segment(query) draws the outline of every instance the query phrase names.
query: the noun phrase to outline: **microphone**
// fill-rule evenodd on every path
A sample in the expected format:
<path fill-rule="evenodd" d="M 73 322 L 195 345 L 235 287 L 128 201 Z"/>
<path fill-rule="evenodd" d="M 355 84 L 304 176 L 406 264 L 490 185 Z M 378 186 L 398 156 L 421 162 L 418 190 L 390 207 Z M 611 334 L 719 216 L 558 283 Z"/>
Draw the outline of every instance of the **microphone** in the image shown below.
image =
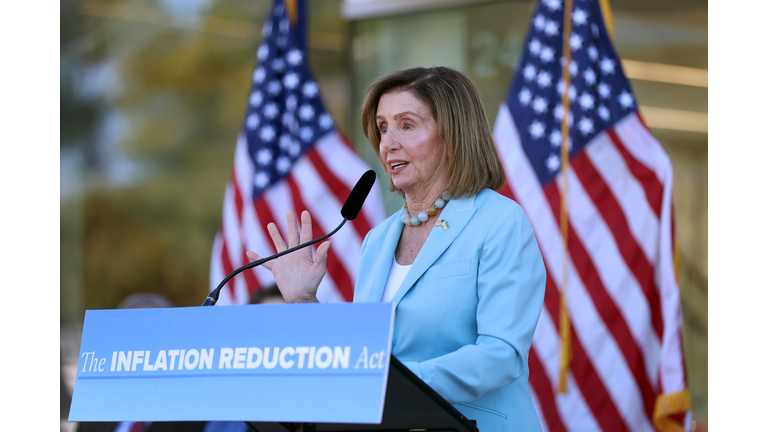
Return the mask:
<path fill-rule="evenodd" d="M 341 215 L 347 220 L 354 220 L 360 211 L 365 200 L 375 182 L 376 176 L 374 170 L 367 170 L 361 177 L 350 193 L 341 210 Z"/>
<path fill-rule="evenodd" d="M 237 269 L 228 275 L 208 296 L 205 300 L 202 306 L 211 306 L 215 305 L 218 299 L 220 291 L 227 282 L 235 276 L 245 270 L 259 266 L 271 260 L 327 239 L 334 234 L 349 220 L 354 220 L 358 215 L 366 198 L 375 182 L 375 172 L 372 170 L 367 170 L 358 181 L 350 193 L 341 210 L 341 214 L 343 218 L 342 222 L 331 232 L 324 236 L 296 246 L 271 256 L 247 264 Z"/>

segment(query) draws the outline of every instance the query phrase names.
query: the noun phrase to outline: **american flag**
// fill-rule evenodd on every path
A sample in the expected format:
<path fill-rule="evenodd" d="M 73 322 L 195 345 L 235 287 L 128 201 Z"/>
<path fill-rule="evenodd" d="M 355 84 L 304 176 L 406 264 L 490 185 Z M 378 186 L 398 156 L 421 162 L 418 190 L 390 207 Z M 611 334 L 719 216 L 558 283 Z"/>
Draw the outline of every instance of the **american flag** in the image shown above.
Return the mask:
<path fill-rule="evenodd" d="M 210 288 L 214 289 L 231 272 L 250 261 L 244 253 L 250 249 L 265 257 L 276 252 L 266 229 L 268 222 L 275 222 L 286 239 L 287 228 L 284 215 L 290 209 L 298 215 L 305 209 L 312 214 L 315 239 L 330 232 L 342 221 L 340 210 L 350 192 L 362 174 L 369 169 L 334 125 L 334 121 L 324 108 L 317 85 L 308 67 L 306 44 L 306 4 L 300 0 L 275 0 L 271 16 L 264 25 L 262 34 L 263 40 L 257 52 L 257 65 L 252 76 L 253 81 L 242 130 L 237 139 L 232 175 L 226 187 L 221 227 L 215 238 L 211 257 Z M 360 247 L 367 232 L 383 219 L 384 213 L 378 182 L 368 197 L 359 216 L 333 236 L 326 264 L 327 274 L 318 290 L 318 299 L 322 302 L 351 301 L 358 268 Z M 257 267 L 233 278 L 222 290 L 218 304 L 246 304 L 252 292 L 275 283 L 271 273 L 263 267 Z"/>
<path fill-rule="evenodd" d="M 502 192 L 522 205 L 534 227 L 547 270 L 545 302 L 529 356 L 530 382 L 543 430 L 556 431 L 612 431 L 691 430 L 691 414 L 682 347 L 682 321 L 674 263 L 672 191 L 672 167 L 668 157 L 641 119 L 633 93 L 604 24 L 598 0 L 574 0 L 571 12 L 570 36 L 564 27 L 565 5 L 562 0 L 542 0 L 534 13 L 519 66 L 495 123 L 493 135 L 509 181 Z M 570 360 L 566 372 L 565 392 L 560 391 L 561 320 L 560 311 L 564 279 L 567 316 L 570 321 Z M 567 164 L 561 160 L 561 122 L 564 116 L 570 127 Z M 567 237 L 561 234 L 561 195 L 566 195 Z M 560 101 L 567 90 L 569 103 L 567 111 Z M 571 85 L 564 84 L 564 67 L 568 68 Z M 564 40 L 570 48 L 570 61 L 564 57 Z M 568 168 L 563 177 L 560 164 Z"/>

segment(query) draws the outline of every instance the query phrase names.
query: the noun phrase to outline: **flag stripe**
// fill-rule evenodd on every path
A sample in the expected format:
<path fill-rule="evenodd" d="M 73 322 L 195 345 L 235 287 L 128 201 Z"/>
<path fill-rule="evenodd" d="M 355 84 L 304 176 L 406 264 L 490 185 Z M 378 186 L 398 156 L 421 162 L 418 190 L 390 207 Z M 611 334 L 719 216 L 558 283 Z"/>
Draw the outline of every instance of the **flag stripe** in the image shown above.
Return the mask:
<path fill-rule="evenodd" d="M 317 153 L 326 166 L 346 185 L 347 190 L 351 191 L 356 184 L 360 177 L 361 173 L 370 169 L 360 157 L 354 152 L 345 135 L 335 130 L 333 134 L 328 134 L 319 140 L 317 146 Z M 357 228 L 360 238 L 364 239 L 368 231 L 374 226 L 381 221 L 381 216 L 384 212 L 383 202 L 380 198 L 380 184 L 377 178 L 370 196 L 365 202 L 361 212 L 365 219 L 360 217 L 354 220 L 353 224 L 362 224 L 362 230 Z M 344 198 L 340 203 L 346 202 Z"/>
<path fill-rule="evenodd" d="M 682 333 L 682 314 L 679 305 L 679 293 L 674 265 L 671 230 L 673 220 L 671 195 L 672 191 L 672 180 L 671 175 L 665 178 L 665 193 L 664 204 L 662 208 L 662 219 L 660 252 L 659 281 L 663 301 L 662 312 L 667 323 L 660 355 L 661 359 L 659 366 L 663 393 L 677 393 L 687 388 L 687 381 L 683 356 Z"/>
<path fill-rule="evenodd" d="M 640 181 L 645 191 L 647 201 L 653 210 L 657 217 L 661 217 L 661 211 L 663 188 L 655 174 L 649 169 L 637 160 L 630 154 L 613 128 L 610 128 L 607 132 L 616 147 L 620 153 L 632 175 Z"/>
<path fill-rule="evenodd" d="M 232 289 L 230 289 L 231 282 L 226 285 L 220 290 L 220 295 L 217 304 L 224 304 L 222 305 L 231 304 L 235 304 L 235 302 Z M 225 245 L 222 242 L 222 247 L 221 252 L 223 254 L 226 249 Z M 224 274 L 221 279 L 222 279 L 230 273 L 225 273 Z M 221 256 L 222 260 L 227 258 L 226 256 L 223 255 Z M 216 281 L 217 285 L 220 281 Z M 225 271 L 226 272 L 226 267 L 224 267 Z"/>
<path fill-rule="evenodd" d="M 549 388 L 553 390 L 559 386 L 560 358 L 561 350 L 559 327 L 559 309 L 560 295 L 551 278 L 548 277 L 545 293 L 544 307 L 534 335 L 534 344 L 530 352 L 535 352 L 541 363 L 545 373 L 544 378 L 548 382 Z M 579 390 L 579 382 L 575 380 L 572 374 L 567 375 L 567 385 L 568 391 L 564 393 L 556 393 L 555 400 L 561 421 L 565 422 L 569 430 L 600 430 L 599 425 L 586 401 Z M 591 358 L 584 361 L 591 362 Z M 535 373 L 531 371 L 531 378 Z"/>
<path fill-rule="evenodd" d="M 313 148 L 308 151 L 306 155 L 316 171 L 328 187 L 331 192 L 340 203 L 344 203 L 351 190 L 334 175 L 328 168 L 319 156 L 317 149 Z M 370 227 L 363 232 L 367 233 Z"/>
<path fill-rule="evenodd" d="M 235 205 L 235 214 L 238 219 L 238 225 L 242 224 L 243 201 L 238 183 L 236 180 L 235 169 L 233 169 L 231 176 L 230 183 L 233 189 L 233 197 Z"/>
<path fill-rule="evenodd" d="M 573 358 L 571 370 L 573 375 L 579 383 L 579 388 L 601 427 L 603 431 L 622 431 L 629 430 L 622 416 L 618 411 L 611 396 L 607 393 L 601 379 L 592 366 L 591 362 L 585 361 L 588 357 L 580 342 L 580 338 L 576 336 L 576 331 L 572 326 L 571 331 L 573 336 L 572 340 Z"/>
<path fill-rule="evenodd" d="M 536 349 L 531 349 L 529 354 L 530 382 L 535 392 L 543 403 L 541 407 L 543 416 L 550 430 L 557 431 L 564 431 L 565 427 L 557 409 L 554 391 L 555 385 L 550 380 L 538 355 Z M 547 276 L 545 289 L 544 308 L 535 333 L 540 336 L 546 331 L 545 327 L 549 324 L 550 340 L 559 337 L 558 329 L 559 325 L 553 319 L 559 315 L 555 312 L 559 310 L 559 292 L 551 278 Z M 553 348 L 545 352 L 545 358 L 552 360 L 558 358 L 558 348 L 554 347 L 557 343 L 551 343 Z M 556 365 L 550 375 L 554 380 L 557 375 L 557 367 Z M 557 362 L 550 361 L 553 366 Z M 544 348 L 539 345 L 538 349 Z"/>
<path fill-rule="evenodd" d="M 531 390 L 530 394 L 531 394 L 532 403 L 540 421 L 539 423 L 541 428 L 541 432 L 551 432 L 546 422 L 542 420 L 542 416 L 538 413 L 542 412 L 541 404 L 535 392 L 536 391 Z"/>
<path fill-rule="evenodd" d="M 660 225 L 660 220 L 647 199 L 645 190 L 642 184 L 631 172 L 624 158 L 610 137 L 608 133 L 601 133 L 585 150 L 592 164 L 604 181 L 619 205 L 626 218 L 630 231 L 649 262 L 654 263 L 658 261 L 658 249 L 659 245 L 657 235 Z M 613 132 L 612 129 L 605 132 Z"/>
<path fill-rule="evenodd" d="M 591 201 L 599 211 L 603 221 L 610 230 L 615 243 L 628 268 L 635 277 L 640 286 L 650 308 L 650 314 L 657 337 L 661 339 L 663 330 L 658 289 L 653 281 L 654 275 L 653 268 L 631 233 L 625 216 L 609 188 L 598 173 L 585 152 L 583 152 L 573 160 L 571 166 L 583 186 L 581 189 L 588 194 Z M 588 199 L 579 199 L 578 202 L 588 202 Z"/>
<path fill-rule="evenodd" d="M 571 174 L 569 184 L 569 200 L 580 203 L 580 206 L 569 206 L 569 213 L 571 225 L 591 257 L 599 277 L 607 293 L 620 312 L 642 354 L 645 361 L 645 370 L 650 382 L 655 382 L 656 372 L 652 365 L 657 357 L 659 349 L 660 339 L 651 329 L 652 310 L 639 284 L 622 258 L 612 235 L 578 177 Z"/>
<path fill-rule="evenodd" d="M 339 132 L 335 131 L 319 140 L 313 154 L 312 164 L 331 189 L 343 192 L 339 198 L 339 203 L 344 204 L 349 194 L 357 183 L 361 176 L 356 173 L 367 171 L 368 167 L 352 150 L 345 136 Z M 352 223 L 362 240 L 379 220 L 380 216 L 384 211 L 380 200 L 366 199 L 366 204 L 360 212 L 361 217 L 357 217 Z M 371 197 L 378 195 L 379 184 L 377 180 L 372 189 L 376 191 Z M 332 176 L 333 180 L 329 180 Z"/>
<path fill-rule="evenodd" d="M 574 347 L 572 361 L 572 378 L 578 386 L 584 396 L 584 400 L 589 406 L 596 420 L 604 430 L 612 430 L 616 429 L 605 429 L 605 425 L 623 425 L 623 421 L 602 380 L 595 372 L 592 362 L 582 349 L 574 349 L 582 346 L 579 335 L 571 326 L 571 339 Z M 558 336 L 560 331 L 559 313 L 560 309 L 560 294 L 552 281 L 548 279 L 545 294 L 545 307 L 550 317 L 553 317 L 553 323 Z"/>
<path fill-rule="evenodd" d="M 236 269 L 242 266 L 240 258 L 242 247 L 239 225 L 239 215 L 235 203 L 235 196 L 237 195 L 236 186 L 233 182 L 229 182 L 225 194 L 225 199 L 232 204 L 226 206 L 225 204 L 222 219 L 224 239 L 223 248 L 225 253 L 222 257 L 224 264 L 224 269 L 227 276 Z M 234 277 L 226 285 L 232 299 L 241 299 L 247 290 L 241 278 Z"/>
<path fill-rule="evenodd" d="M 612 336 L 604 340 L 600 345 L 616 344 L 635 382 L 626 381 L 626 386 L 623 390 L 624 394 L 614 400 L 618 403 L 626 403 L 630 398 L 630 388 L 637 386 L 642 394 L 641 403 L 645 405 L 646 421 L 652 418 L 654 401 L 655 397 L 646 373 L 643 356 L 622 315 L 606 290 L 602 282 L 589 253 L 584 246 L 569 220 L 568 235 L 568 251 L 574 267 L 582 283 L 576 283 L 574 273 L 569 273 L 569 295 L 578 291 L 574 288 L 579 286 L 585 289 L 602 321 Z M 557 187 L 557 183 L 553 182 L 543 188 L 554 215 L 560 215 L 560 193 Z M 573 322 L 585 315 L 583 309 L 576 313 L 569 307 L 569 314 Z M 589 326 L 579 327 L 586 332 Z M 592 328 L 588 330 L 594 334 L 596 329 Z"/>
<path fill-rule="evenodd" d="M 232 174 L 231 184 L 233 188 L 233 194 L 238 222 L 238 231 L 241 231 L 243 224 L 244 205 L 241 193 L 236 176 L 236 169 L 233 169 Z M 246 270 L 240 274 L 245 278 L 245 282 L 239 281 L 245 284 L 245 292 L 247 292 L 249 296 L 256 290 L 259 284 L 252 270 Z M 246 246 L 241 242 L 240 245 L 240 251 L 236 266 L 238 268 L 246 264 L 249 260 L 246 255 Z M 238 237 L 243 240 L 245 237 L 242 232 L 238 232 Z"/>
<path fill-rule="evenodd" d="M 664 151 L 660 144 L 649 131 L 646 125 L 641 122 L 637 112 L 633 112 L 615 124 L 613 128 L 620 141 L 624 144 L 626 149 L 636 161 L 652 171 L 653 175 L 662 186 L 662 190 L 666 190 L 665 186 L 667 179 L 671 174 L 671 166 L 668 155 Z M 664 197 L 661 202 L 665 202 Z"/>
<path fill-rule="evenodd" d="M 502 187 L 498 192 L 502 195 L 515 201 L 517 201 L 513 192 L 511 188 L 510 187 L 508 182 L 505 182 Z"/>
<path fill-rule="evenodd" d="M 625 158 L 634 176 L 640 180 L 647 192 L 651 206 L 661 219 L 663 204 L 665 200 L 664 194 L 667 178 L 671 173 L 671 165 L 667 156 L 656 139 L 651 135 L 646 126 L 641 123 L 636 113 L 632 113 L 615 124 L 611 130 L 613 134 L 612 139 L 622 153 L 626 152 Z"/>
<path fill-rule="evenodd" d="M 318 289 L 317 296 L 318 301 L 322 303 L 331 303 L 346 302 L 346 300 L 341 294 L 339 290 L 334 283 L 331 276 L 325 276 L 322 280 Z"/>
<path fill-rule="evenodd" d="M 535 350 L 530 350 L 528 363 L 530 371 L 529 381 L 536 396 L 540 400 L 539 408 L 543 417 L 540 419 L 545 422 L 548 429 L 553 432 L 565 432 L 566 430 L 563 424 L 556 406 L 554 391 L 551 384 L 547 379 L 542 365 L 537 355 Z"/>

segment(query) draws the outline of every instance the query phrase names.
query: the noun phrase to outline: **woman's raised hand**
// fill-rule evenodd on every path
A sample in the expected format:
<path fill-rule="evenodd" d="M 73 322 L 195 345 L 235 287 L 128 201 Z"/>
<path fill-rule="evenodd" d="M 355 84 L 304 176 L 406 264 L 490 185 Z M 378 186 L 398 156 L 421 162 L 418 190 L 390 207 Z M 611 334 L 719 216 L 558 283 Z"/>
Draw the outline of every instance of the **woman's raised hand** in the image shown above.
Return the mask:
<path fill-rule="evenodd" d="M 330 241 L 327 240 L 320 244 L 313 259 L 311 247 L 306 247 L 263 264 L 266 268 L 272 272 L 279 289 L 287 303 L 301 303 L 318 302 L 316 295 L 320 283 L 326 272 L 326 265 L 327 253 L 330 247 Z M 286 220 L 288 228 L 288 244 L 287 246 L 274 223 L 267 224 L 267 228 L 278 254 L 287 249 L 312 240 L 312 222 L 309 212 L 305 211 L 301 213 L 301 233 L 298 231 L 295 214 L 289 210 L 286 214 Z M 245 254 L 253 261 L 263 258 L 251 250 Z"/>

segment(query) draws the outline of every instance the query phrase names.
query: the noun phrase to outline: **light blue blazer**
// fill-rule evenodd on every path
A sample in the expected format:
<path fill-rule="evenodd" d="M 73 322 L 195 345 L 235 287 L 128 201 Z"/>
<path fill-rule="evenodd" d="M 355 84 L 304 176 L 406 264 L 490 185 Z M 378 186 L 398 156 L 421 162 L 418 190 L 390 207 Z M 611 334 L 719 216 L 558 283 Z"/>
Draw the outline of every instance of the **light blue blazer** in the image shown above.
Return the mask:
<path fill-rule="evenodd" d="M 439 217 L 447 222 L 448 229 L 434 227 L 392 301 L 396 306 L 392 354 L 469 419 L 477 420 L 480 432 L 539 431 L 540 427 L 528 384 L 528 353 L 543 304 L 545 285 L 545 269 L 530 221 L 517 203 L 490 190 L 484 190 L 473 197 L 450 200 Z M 354 302 L 380 302 L 397 245 L 404 226 L 398 212 L 370 231 L 364 240 L 354 298 Z"/>

